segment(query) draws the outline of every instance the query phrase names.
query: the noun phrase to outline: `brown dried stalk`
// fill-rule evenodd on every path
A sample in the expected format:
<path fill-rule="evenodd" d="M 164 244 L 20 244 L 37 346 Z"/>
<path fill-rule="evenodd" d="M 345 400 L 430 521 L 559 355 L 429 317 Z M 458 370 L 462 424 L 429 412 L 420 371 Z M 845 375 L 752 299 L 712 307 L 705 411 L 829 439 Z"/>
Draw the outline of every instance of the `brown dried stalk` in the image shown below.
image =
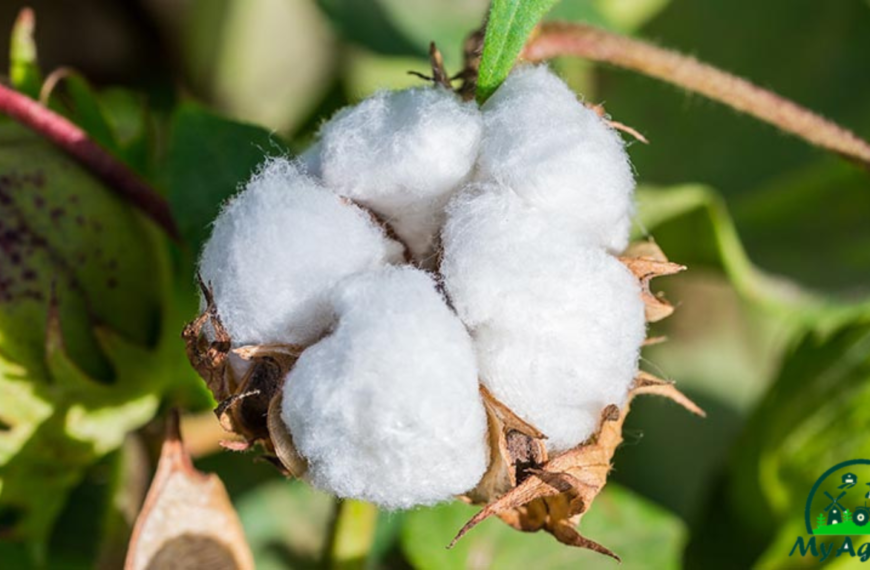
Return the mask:
<path fill-rule="evenodd" d="M 559 56 L 572 55 L 633 70 L 703 95 L 773 125 L 810 143 L 836 153 L 865 167 L 870 169 L 870 144 L 849 131 L 797 104 L 734 75 L 725 72 L 687 56 L 640 41 L 631 39 L 584 24 L 549 22 L 541 25 L 525 47 L 521 57 L 529 61 L 540 61 Z"/>

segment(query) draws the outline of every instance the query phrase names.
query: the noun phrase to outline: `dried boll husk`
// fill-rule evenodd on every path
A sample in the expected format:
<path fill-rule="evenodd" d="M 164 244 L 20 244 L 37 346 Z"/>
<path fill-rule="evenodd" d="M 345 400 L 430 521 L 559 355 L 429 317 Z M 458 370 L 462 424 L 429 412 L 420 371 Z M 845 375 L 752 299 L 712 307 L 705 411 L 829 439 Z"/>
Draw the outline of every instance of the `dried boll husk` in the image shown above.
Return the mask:
<path fill-rule="evenodd" d="M 544 530 L 566 545 L 590 549 L 618 559 L 614 552 L 578 532 L 577 525 L 607 481 L 614 452 L 622 440 L 622 426 L 633 398 L 644 393 L 670 398 L 696 415 L 704 412 L 669 383 L 640 371 L 628 392 L 624 406 L 608 405 L 601 411 L 598 427 L 587 440 L 572 449 L 548 456 L 545 443 L 546 435 L 520 418 L 481 385 L 480 394 L 486 411 L 489 455 L 488 467 L 475 488 L 461 498 L 485 507 L 459 531 L 454 543 L 485 518 L 497 516 L 516 529 L 528 532 Z M 264 345 L 231 349 L 232 342 L 220 322 L 217 308 L 207 288 L 203 287 L 203 295 L 208 300 L 206 311 L 184 330 L 191 360 L 221 403 L 218 409 L 224 426 L 245 439 L 232 449 L 246 449 L 259 442 L 265 450 L 264 457 L 272 462 L 287 476 L 307 478 L 309 465 L 298 452 L 285 422 L 281 416 L 283 392 L 281 379 L 290 371 L 305 347 L 294 345 Z M 643 242 L 630 246 L 620 259 L 638 279 L 648 318 L 658 320 L 673 311 L 665 300 L 649 290 L 649 282 L 654 277 L 673 274 L 686 268 L 669 261 L 654 242 Z M 230 356 L 250 363 L 245 374 L 238 379 L 229 363 Z M 217 332 L 215 340 L 208 340 L 201 334 L 202 324 L 208 320 Z"/>
<path fill-rule="evenodd" d="M 203 379 L 218 403 L 215 413 L 224 429 L 241 437 L 240 441 L 227 442 L 226 447 L 235 450 L 246 450 L 258 442 L 263 444 L 270 458 L 275 456 L 267 413 L 280 390 L 283 378 L 305 348 L 301 345 L 279 344 L 233 347 L 233 339 L 221 320 L 212 290 L 200 280 L 199 284 L 206 308 L 198 317 L 184 327 L 182 334 L 188 358 L 194 368 Z M 291 469 L 277 463 L 285 471 Z"/>

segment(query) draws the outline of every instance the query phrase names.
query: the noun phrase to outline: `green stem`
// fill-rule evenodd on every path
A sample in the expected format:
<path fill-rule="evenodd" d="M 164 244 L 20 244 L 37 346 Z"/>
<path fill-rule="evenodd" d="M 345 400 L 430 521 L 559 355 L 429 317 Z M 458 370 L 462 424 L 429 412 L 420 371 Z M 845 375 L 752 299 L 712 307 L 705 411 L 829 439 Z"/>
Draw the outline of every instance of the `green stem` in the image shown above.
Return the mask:
<path fill-rule="evenodd" d="M 326 554 L 326 567 L 331 569 L 352 570 L 365 568 L 370 550 L 374 541 L 378 515 L 377 507 L 369 503 L 353 500 L 338 500 L 331 528 L 330 537 Z"/>

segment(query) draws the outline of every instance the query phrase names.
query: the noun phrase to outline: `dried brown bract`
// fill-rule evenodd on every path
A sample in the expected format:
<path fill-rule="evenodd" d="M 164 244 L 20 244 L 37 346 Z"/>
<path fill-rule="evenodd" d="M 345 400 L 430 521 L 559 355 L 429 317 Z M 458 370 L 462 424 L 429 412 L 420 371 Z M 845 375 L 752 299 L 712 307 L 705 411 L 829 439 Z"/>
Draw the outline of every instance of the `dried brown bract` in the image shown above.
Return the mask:
<path fill-rule="evenodd" d="M 290 473 L 300 474 L 299 467 L 284 466 L 281 456 L 288 458 L 296 454 L 287 450 L 290 443 L 289 434 L 279 434 L 275 421 L 270 421 L 270 409 L 279 412 L 282 380 L 305 347 L 287 344 L 269 344 L 232 348 L 232 339 L 221 322 L 211 289 L 200 280 L 199 284 L 206 306 L 202 314 L 184 328 L 182 336 L 185 341 L 188 358 L 219 403 L 215 412 L 223 428 L 242 437 L 242 441 L 227 442 L 224 447 L 240 451 L 250 449 L 255 443 L 261 443 L 267 452 L 267 457 Z M 204 329 L 210 326 L 214 341 L 210 340 Z M 280 441 L 280 451 L 273 445 L 273 441 Z"/>

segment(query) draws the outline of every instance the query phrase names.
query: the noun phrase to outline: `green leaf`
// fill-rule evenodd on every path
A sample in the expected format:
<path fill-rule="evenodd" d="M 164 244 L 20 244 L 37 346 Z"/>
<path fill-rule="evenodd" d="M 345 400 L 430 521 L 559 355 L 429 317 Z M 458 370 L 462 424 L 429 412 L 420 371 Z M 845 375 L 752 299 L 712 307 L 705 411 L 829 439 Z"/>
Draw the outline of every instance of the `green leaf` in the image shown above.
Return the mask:
<path fill-rule="evenodd" d="M 653 18 L 668 6 L 671 0 L 633 0 L 629 2 L 624 2 L 609 0 L 584 0 L 571 2 L 562 2 L 548 15 L 547 19 L 566 19 L 570 21 L 580 21 L 614 30 L 623 33 L 631 33 Z"/>
<path fill-rule="evenodd" d="M 54 520 L 63 507 L 66 495 L 93 462 L 120 446 L 127 433 L 152 419 L 164 392 L 184 393 L 184 387 L 195 384 L 178 335 L 182 325 L 171 289 L 168 258 L 160 232 L 146 222 L 129 205 L 41 137 L 7 120 L 0 124 L 0 223 L 3 227 L 0 268 L 4 280 L 0 302 L 0 522 L 0 534 L 28 543 L 31 553 L 43 549 Z"/>
<path fill-rule="evenodd" d="M 29 7 L 20 11 L 13 28 L 10 40 L 10 66 L 9 77 L 13 86 L 19 91 L 35 99 L 39 96 L 42 80 L 42 75 L 38 65 L 37 56 L 37 50 L 33 35 L 35 26 L 35 19 L 33 11 Z"/>
<path fill-rule="evenodd" d="M 198 253 L 208 236 L 210 223 L 216 218 L 224 201 L 233 195 L 267 157 L 287 153 L 284 143 L 273 134 L 259 127 L 235 122 L 218 116 L 191 104 L 185 104 L 173 116 L 164 177 L 173 214 L 191 251 Z"/>
<path fill-rule="evenodd" d="M 454 502 L 432 508 L 415 510 L 406 514 L 402 537 L 402 549 L 414 567 L 422 570 L 448 568 L 524 568 L 571 569 L 585 567 L 608 567 L 614 563 L 604 560 L 599 553 L 564 546 L 544 532 L 522 533 L 494 518 L 484 521 L 463 538 L 449 551 L 445 547 L 461 527 L 480 508 Z M 686 529 L 678 518 L 644 499 L 616 485 L 608 485 L 582 520 L 580 530 L 586 536 L 612 549 L 622 558 L 622 569 L 679 569 L 681 550 L 686 537 Z"/>
<path fill-rule="evenodd" d="M 719 556 L 727 567 L 747 567 L 770 545 L 777 545 L 794 540 L 796 527 L 803 534 L 804 507 L 808 493 L 816 479 L 831 466 L 846 460 L 870 455 L 870 442 L 866 437 L 866 427 L 870 421 L 870 318 L 861 317 L 832 331 L 810 330 L 795 342 L 787 353 L 775 382 L 746 425 L 742 435 L 735 443 L 725 478 L 712 496 L 706 518 L 690 546 L 690 560 Z M 775 553 L 771 550 L 769 558 L 772 567 L 789 567 L 785 559 L 778 565 L 772 563 Z M 741 549 L 728 549 L 736 541 L 746 546 Z M 782 539 L 777 538 L 778 529 L 782 529 Z"/>
<path fill-rule="evenodd" d="M 476 96 L 479 103 L 486 101 L 508 76 L 531 31 L 558 0 L 493 0 L 487 23 L 482 56 L 479 72 Z"/>
<path fill-rule="evenodd" d="M 835 157 L 827 157 L 774 177 L 770 181 L 738 201 L 733 208 L 735 220 L 739 221 L 741 238 L 747 245 L 754 259 L 765 268 L 798 279 L 807 286 L 846 298 L 859 298 L 868 294 L 867 277 L 870 273 L 870 228 L 866 214 L 870 209 L 870 178 L 867 171 Z"/>
<path fill-rule="evenodd" d="M 74 71 L 66 71 L 62 80 L 58 82 L 51 94 L 51 108 L 69 119 L 84 130 L 91 138 L 142 176 L 150 178 L 155 145 L 148 127 L 150 115 L 145 96 L 122 88 L 110 88 L 99 92 L 81 75 Z"/>
<path fill-rule="evenodd" d="M 123 199 L 100 183 L 71 159 L 33 132 L 9 121 L 0 123 L 0 222 L 4 227 L 4 246 L 0 255 L 0 270 L 4 277 L 0 316 L 0 351 L 29 370 L 42 370 L 47 308 L 52 294 L 56 299 L 68 351 L 75 362 L 92 376 L 110 383 L 113 374 L 106 366 L 92 329 L 97 322 L 142 345 L 153 345 L 160 326 L 159 310 L 161 298 L 159 237 Z"/>

